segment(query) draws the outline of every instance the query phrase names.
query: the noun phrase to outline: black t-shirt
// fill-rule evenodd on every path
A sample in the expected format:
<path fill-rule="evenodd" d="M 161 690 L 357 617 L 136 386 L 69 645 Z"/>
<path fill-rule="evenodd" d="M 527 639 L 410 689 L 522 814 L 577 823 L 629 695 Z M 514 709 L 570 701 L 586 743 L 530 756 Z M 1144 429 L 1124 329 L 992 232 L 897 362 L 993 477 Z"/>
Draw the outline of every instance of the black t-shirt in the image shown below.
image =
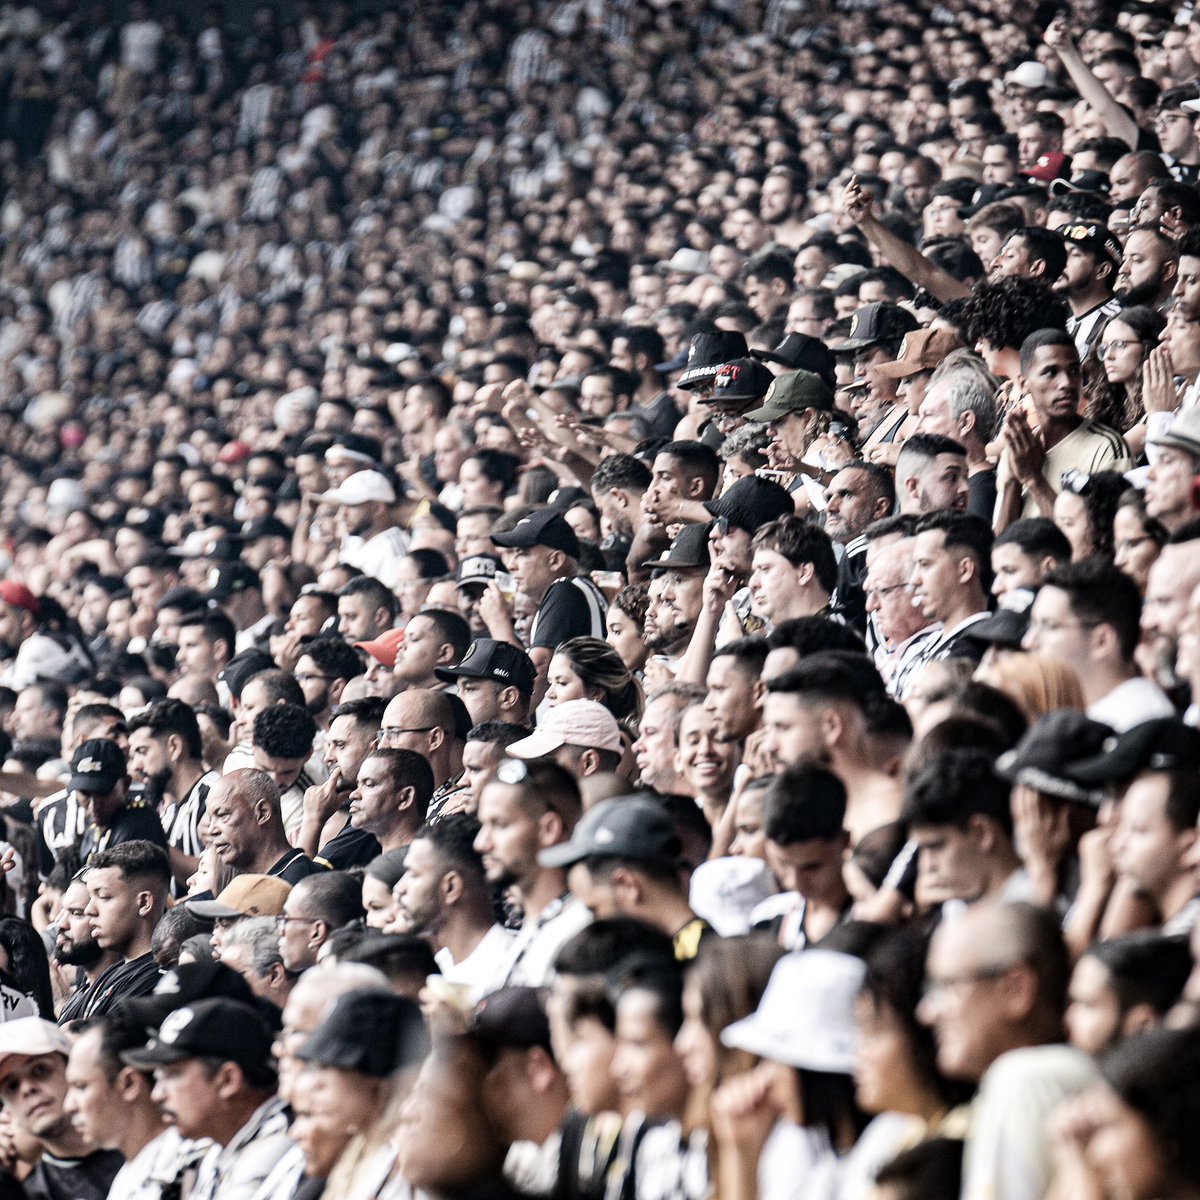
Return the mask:
<path fill-rule="evenodd" d="M 153 991 L 162 975 L 162 971 L 151 954 L 147 953 L 134 959 L 115 964 L 100 976 L 90 990 L 81 1015 L 90 1018 L 108 1013 L 124 998 L 148 995 Z"/>
<path fill-rule="evenodd" d="M 371 834 L 348 825 L 322 846 L 313 861 L 319 866 L 324 866 L 334 870 L 345 870 L 355 866 L 364 866 L 383 853 L 378 842 Z"/>
<path fill-rule="evenodd" d="M 293 885 L 302 879 L 327 869 L 305 855 L 299 849 L 290 851 L 278 860 L 267 873 Z"/>
<path fill-rule="evenodd" d="M 996 470 L 995 467 L 973 473 L 968 476 L 969 497 L 967 510 L 969 514 L 981 517 L 991 523 L 993 518 L 996 498 Z"/>
<path fill-rule="evenodd" d="M 538 609 L 532 628 L 531 647 L 555 648 L 567 640 L 578 637 L 604 638 L 606 633 L 604 613 L 607 606 L 603 596 L 589 577 L 578 576 L 571 579 L 559 580 L 552 584 Z"/>
<path fill-rule="evenodd" d="M 23 1185 L 25 1197 L 29 1200 L 105 1200 L 117 1174 L 124 1164 L 124 1157 L 118 1151 L 99 1151 L 81 1159 L 58 1159 L 46 1153 Z"/>
<path fill-rule="evenodd" d="M 115 816 L 111 825 L 106 829 L 89 826 L 82 841 L 80 853 L 82 864 L 88 864 L 94 855 L 116 845 L 136 840 L 147 840 L 167 850 L 168 841 L 157 813 L 142 796 L 129 797 L 126 804 Z"/>

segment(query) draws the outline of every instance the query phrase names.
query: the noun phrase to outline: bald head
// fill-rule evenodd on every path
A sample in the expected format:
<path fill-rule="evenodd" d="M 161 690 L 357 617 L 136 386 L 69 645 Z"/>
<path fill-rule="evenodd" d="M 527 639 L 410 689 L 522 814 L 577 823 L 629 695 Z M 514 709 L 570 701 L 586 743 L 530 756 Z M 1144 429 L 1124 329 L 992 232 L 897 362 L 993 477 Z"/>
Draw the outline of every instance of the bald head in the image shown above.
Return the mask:
<path fill-rule="evenodd" d="M 955 1078 L 978 1080 L 997 1058 L 1012 1049 L 1061 1042 L 1070 962 L 1057 920 L 1052 912 L 1027 904 L 980 903 L 940 925 L 931 943 L 927 965 L 927 990 L 917 1015 L 935 1031 L 940 1069 Z"/>
<path fill-rule="evenodd" d="M 445 692 L 426 689 L 408 689 L 390 701 L 385 711 L 382 724 L 383 728 L 412 729 L 426 727 L 437 727 L 452 735 L 455 728 L 454 709 L 451 701 Z"/>

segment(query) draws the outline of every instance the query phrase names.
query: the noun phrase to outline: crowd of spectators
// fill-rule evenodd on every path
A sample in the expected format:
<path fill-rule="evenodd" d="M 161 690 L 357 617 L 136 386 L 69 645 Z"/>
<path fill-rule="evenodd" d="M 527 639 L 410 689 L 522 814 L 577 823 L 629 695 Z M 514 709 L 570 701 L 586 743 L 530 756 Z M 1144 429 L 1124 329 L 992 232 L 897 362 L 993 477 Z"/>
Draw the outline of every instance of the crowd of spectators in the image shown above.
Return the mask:
<path fill-rule="evenodd" d="M 1200 1050 L 1200 10 L 1154 1 L 995 4 L 988 0 L 544 0 L 200 7 L 50 1 L 0 10 L 0 1195 L 18 1200 L 1199 1200 Z"/>

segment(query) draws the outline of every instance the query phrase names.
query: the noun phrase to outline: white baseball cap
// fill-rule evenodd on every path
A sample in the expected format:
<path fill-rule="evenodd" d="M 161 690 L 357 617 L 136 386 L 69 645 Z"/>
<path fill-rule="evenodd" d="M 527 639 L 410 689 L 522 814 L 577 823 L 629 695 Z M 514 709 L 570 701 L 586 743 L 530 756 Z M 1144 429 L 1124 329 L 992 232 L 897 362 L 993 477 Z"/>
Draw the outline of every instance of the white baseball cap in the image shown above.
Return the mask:
<path fill-rule="evenodd" d="M 797 1068 L 844 1074 L 854 1071 L 859 1033 L 854 1018 L 854 1002 L 865 976 L 865 963 L 856 957 L 831 951 L 816 949 L 789 953 L 776 964 L 756 1012 L 721 1031 L 722 1044 Z"/>
<path fill-rule="evenodd" d="M 621 755 L 624 749 L 619 727 L 613 714 L 600 703 L 588 700 L 566 701 L 545 711 L 533 734 L 510 745 L 506 750 L 509 757 L 532 760 L 549 756 L 566 745 L 610 751 Z"/>
<path fill-rule="evenodd" d="M 0 1079 L 4 1076 L 13 1059 L 35 1057 L 49 1052 L 69 1056 L 70 1042 L 64 1031 L 56 1024 L 35 1016 L 26 1016 L 0 1023 Z"/>
<path fill-rule="evenodd" d="M 770 869 L 762 859 L 745 856 L 728 856 L 707 861 L 696 867 L 691 877 L 689 889 L 689 905 L 694 912 L 708 922 L 720 937 L 729 937 L 747 934 L 750 928 L 750 915 L 757 906 L 769 897 L 777 893 L 778 885 Z"/>
<path fill-rule="evenodd" d="M 396 493 L 388 479 L 379 471 L 363 470 L 350 475 L 340 486 L 324 493 L 321 497 L 322 502 L 351 506 L 373 502 L 392 504 L 396 503 Z"/>

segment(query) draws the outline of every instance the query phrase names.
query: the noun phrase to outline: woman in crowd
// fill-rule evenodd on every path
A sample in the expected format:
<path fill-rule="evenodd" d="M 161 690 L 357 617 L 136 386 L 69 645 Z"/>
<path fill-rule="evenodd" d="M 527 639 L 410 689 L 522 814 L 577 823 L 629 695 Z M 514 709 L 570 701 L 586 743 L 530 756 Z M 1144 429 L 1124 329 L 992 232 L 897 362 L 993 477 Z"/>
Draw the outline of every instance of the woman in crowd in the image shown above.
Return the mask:
<path fill-rule="evenodd" d="M 621 589 L 610 603 L 606 616 L 608 644 L 616 651 L 627 671 L 635 674 L 640 672 L 645 664 L 647 653 L 643 632 L 648 602 L 648 586 L 644 584 L 631 584 Z"/>
<path fill-rule="evenodd" d="M 1129 487 L 1121 473 L 1101 472 L 1088 476 L 1068 473 L 1054 504 L 1054 520 L 1071 543 L 1073 563 L 1097 556 L 1112 557 L 1114 550 L 1114 520 L 1121 498 Z"/>
<path fill-rule="evenodd" d="M 616 650 L 606 642 L 592 638 L 575 638 L 563 643 L 556 649 L 549 666 L 546 702 L 551 706 L 574 700 L 587 699 L 604 704 L 619 722 L 634 726 L 641 715 L 643 699 L 641 686 Z"/>
<path fill-rule="evenodd" d="M 1168 538 L 1168 532 L 1164 526 L 1146 513 L 1144 492 L 1129 487 L 1122 496 L 1113 520 L 1114 565 L 1134 579 L 1144 596 L 1151 566 L 1158 557 Z"/>
<path fill-rule="evenodd" d="M 1088 418 L 1108 425 L 1120 431 L 1134 454 L 1142 454 L 1146 443 L 1145 409 L 1142 396 L 1143 371 L 1147 357 L 1157 344 L 1165 326 L 1165 319 L 1156 309 L 1139 305 L 1122 309 L 1119 315 L 1109 319 L 1083 363 L 1085 403 Z"/>

